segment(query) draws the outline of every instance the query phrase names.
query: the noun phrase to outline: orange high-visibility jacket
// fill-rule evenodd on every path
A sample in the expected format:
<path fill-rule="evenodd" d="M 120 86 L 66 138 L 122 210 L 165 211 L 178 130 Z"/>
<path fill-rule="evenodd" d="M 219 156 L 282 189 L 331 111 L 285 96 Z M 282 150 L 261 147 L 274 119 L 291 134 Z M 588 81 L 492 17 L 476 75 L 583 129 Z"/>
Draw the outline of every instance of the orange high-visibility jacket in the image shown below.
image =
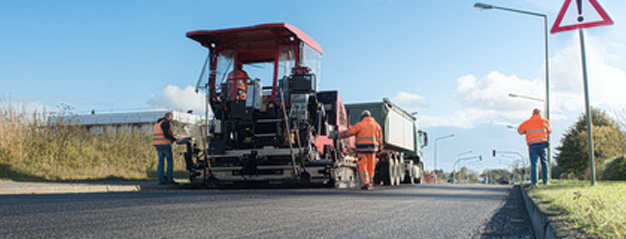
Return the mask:
<path fill-rule="evenodd" d="M 227 80 L 232 81 L 236 88 L 236 91 L 237 99 L 242 100 L 246 100 L 247 96 L 247 84 L 249 80 L 249 78 L 247 74 L 243 71 L 239 70 L 235 70 L 235 71 L 229 73 Z"/>
<path fill-rule="evenodd" d="M 155 124 L 154 126 L 153 133 L 153 145 L 168 145 L 173 143 L 173 141 L 165 137 L 163 130 L 160 125 L 166 120 L 164 119 Z M 170 128 L 168 133 L 173 134 L 171 127 Z"/>
<path fill-rule="evenodd" d="M 521 134 L 526 134 L 526 140 L 528 145 L 539 143 L 546 143 L 548 136 L 552 131 L 549 121 L 543 118 L 539 115 L 533 115 L 532 117 L 521 124 L 518 128 L 518 132 L 521 136 Z"/>
<path fill-rule="evenodd" d="M 379 150 L 383 143 L 382 140 L 383 136 L 382 131 L 380 126 L 373 117 L 366 117 L 349 129 L 341 132 L 339 135 L 342 138 L 350 137 L 351 136 L 355 136 L 355 141 L 357 152 L 362 153 L 375 153 Z"/>

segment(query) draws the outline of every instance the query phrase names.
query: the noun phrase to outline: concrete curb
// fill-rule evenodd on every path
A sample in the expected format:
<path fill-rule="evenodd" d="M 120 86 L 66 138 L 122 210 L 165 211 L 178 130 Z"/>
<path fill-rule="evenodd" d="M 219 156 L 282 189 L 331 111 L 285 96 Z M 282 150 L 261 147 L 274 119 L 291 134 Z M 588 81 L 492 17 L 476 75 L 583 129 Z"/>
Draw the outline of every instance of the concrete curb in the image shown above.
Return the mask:
<path fill-rule="evenodd" d="M 560 238 L 564 238 L 568 236 L 563 234 L 563 232 L 559 232 L 554 225 L 554 218 L 558 214 L 548 213 L 543 211 L 535 202 L 528 194 L 524 185 L 520 185 L 526 208 L 528 212 L 533 229 L 535 233 L 536 238 L 544 238 L 549 239 Z"/>
<path fill-rule="evenodd" d="M 76 183 L 50 183 L 28 182 L 2 182 L 0 186 L 0 195 L 14 195 L 37 194 L 61 194 L 84 193 L 100 193 L 123 192 L 136 192 L 141 191 L 141 185 L 100 184 Z"/>

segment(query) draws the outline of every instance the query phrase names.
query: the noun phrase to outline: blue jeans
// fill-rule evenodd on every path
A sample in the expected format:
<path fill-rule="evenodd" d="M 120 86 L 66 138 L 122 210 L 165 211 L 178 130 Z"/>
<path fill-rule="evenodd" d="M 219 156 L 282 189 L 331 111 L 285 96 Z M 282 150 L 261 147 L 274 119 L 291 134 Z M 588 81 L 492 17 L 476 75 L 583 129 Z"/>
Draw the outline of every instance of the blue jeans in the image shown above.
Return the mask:
<path fill-rule="evenodd" d="M 156 147 L 158 155 L 158 165 L 157 170 L 158 178 L 159 182 L 164 182 L 166 181 L 163 176 L 164 172 L 164 158 L 167 158 L 167 181 L 173 181 L 173 156 L 172 152 L 171 145 L 156 145 Z"/>
<path fill-rule="evenodd" d="M 536 186 L 538 182 L 538 160 L 541 159 L 541 169 L 542 179 L 544 184 L 548 184 L 549 177 L 548 176 L 548 163 L 546 155 L 546 151 L 547 145 L 546 143 L 538 143 L 529 145 L 529 149 L 530 163 L 531 183 Z"/>

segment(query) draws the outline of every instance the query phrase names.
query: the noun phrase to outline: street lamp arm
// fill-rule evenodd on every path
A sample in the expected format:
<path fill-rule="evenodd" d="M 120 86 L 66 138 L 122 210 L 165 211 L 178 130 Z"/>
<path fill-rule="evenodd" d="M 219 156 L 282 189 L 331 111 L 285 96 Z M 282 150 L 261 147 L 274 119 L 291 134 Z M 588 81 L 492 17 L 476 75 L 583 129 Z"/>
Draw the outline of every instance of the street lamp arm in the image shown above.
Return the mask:
<path fill-rule="evenodd" d="M 473 157 L 459 158 L 453 165 L 453 183 L 455 182 L 456 178 L 456 164 L 457 166 L 459 162 L 472 159 L 479 158 L 481 157 L 477 156 L 471 156 Z"/>
<path fill-rule="evenodd" d="M 435 138 L 434 150 L 433 159 L 434 164 L 433 165 L 433 171 L 436 171 L 437 169 L 437 142 L 442 139 L 449 138 L 451 138 L 455 136 L 455 134 L 448 134 L 450 135 L 446 135 Z M 435 179 L 436 181 L 436 178 Z"/>
<path fill-rule="evenodd" d="M 455 136 L 455 134 L 448 134 L 450 135 L 441 136 L 435 139 L 435 141 L 447 138 L 450 138 Z"/>
<path fill-rule="evenodd" d="M 469 154 L 473 152 L 473 150 L 469 150 L 469 151 L 458 154 L 457 157 L 460 157 L 462 155 Z"/>
<path fill-rule="evenodd" d="M 511 93 L 507 96 L 511 97 L 515 97 L 527 99 L 541 102 L 545 102 L 545 100 L 543 99 L 529 96 L 521 95 Z"/>
<path fill-rule="evenodd" d="M 497 9 L 507 11 L 519 13 L 530 15 L 547 18 L 547 15 L 545 14 L 538 13 L 522 10 L 508 8 L 497 6 L 492 6 L 493 9 Z"/>
<path fill-rule="evenodd" d="M 507 151 L 497 150 L 498 153 L 505 154 L 513 154 L 519 156 L 521 159 L 522 161 L 524 158 L 525 157 L 521 154 L 517 152 L 513 151 Z"/>

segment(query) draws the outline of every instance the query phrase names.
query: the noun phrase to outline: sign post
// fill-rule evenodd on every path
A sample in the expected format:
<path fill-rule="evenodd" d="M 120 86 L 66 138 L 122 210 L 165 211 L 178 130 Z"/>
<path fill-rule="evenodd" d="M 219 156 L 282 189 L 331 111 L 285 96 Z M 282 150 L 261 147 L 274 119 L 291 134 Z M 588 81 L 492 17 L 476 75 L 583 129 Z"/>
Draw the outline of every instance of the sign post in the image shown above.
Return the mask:
<path fill-rule="evenodd" d="M 586 62 L 586 55 L 583 28 L 588 28 L 608 25 L 612 25 L 613 22 L 608 15 L 602 8 L 596 0 L 576 0 L 576 5 L 572 4 L 572 0 L 566 0 L 560 11 L 550 32 L 553 33 L 578 29 L 581 47 L 582 69 L 585 101 L 587 128 L 589 160 L 590 175 L 591 185 L 594 187 L 596 179 L 595 173 L 594 152 L 593 141 L 592 118 L 589 100 L 588 85 L 588 80 Z"/>

